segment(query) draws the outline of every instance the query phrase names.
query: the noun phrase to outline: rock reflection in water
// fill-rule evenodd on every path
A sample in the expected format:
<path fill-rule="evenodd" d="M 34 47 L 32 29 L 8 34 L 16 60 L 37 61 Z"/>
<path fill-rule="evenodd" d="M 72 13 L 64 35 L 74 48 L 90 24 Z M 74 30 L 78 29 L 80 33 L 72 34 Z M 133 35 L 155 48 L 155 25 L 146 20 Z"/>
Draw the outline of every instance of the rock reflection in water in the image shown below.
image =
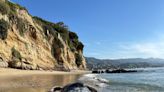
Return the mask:
<path fill-rule="evenodd" d="M 14 76 L 6 77 L 6 76 L 4 77 L 0 76 L 0 92 L 46 92 L 50 90 L 53 86 L 63 86 L 70 83 L 74 82 L 81 76 L 79 75 L 70 75 L 72 74 L 68 75 L 69 74 L 65 75 L 39 75 L 23 76 Z"/>

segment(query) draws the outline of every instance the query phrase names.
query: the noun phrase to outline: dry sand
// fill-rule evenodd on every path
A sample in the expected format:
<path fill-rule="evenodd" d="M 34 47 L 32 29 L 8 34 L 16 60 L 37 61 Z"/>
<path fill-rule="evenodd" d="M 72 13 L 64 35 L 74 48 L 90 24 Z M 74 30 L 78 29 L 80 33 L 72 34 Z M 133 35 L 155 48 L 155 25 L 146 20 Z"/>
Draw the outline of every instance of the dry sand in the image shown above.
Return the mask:
<path fill-rule="evenodd" d="M 41 70 L 43 71 L 37 70 L 22 70 L 18 69 L 6 68 L 0 68 L 0 76 L 4 76 L 11 75 L 9 76 L 16 75 L 20 75 L 18 74 L 23 75 L 31 75 L 38 74 L 36 75 L 40 74 L 44 75 L 45 73 L 45 75 L 50 74 L 58 75 L 62 75 L 65 74 L 63 75 L 68 74 L 83 74 L 92 73 L 89 71 L 79 70 L 69 71 L 71 72 L 57 71 L 46 70 L 48 71 Z"/>

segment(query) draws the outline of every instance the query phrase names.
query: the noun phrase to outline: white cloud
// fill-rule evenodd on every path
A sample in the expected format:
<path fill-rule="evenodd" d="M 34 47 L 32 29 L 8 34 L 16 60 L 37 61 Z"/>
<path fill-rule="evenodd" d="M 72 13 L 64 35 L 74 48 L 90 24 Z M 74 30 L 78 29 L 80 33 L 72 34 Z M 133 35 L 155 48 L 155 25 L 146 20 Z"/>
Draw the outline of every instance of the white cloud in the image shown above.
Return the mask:
<path fill-rule="evenodd" d="M 103 41 L 104 42 L 100 41 L 94 42 L 91 44 L 90 42 L 90 47 L 93 47 L 91 48 L 87 48 L 86 52 L 85 50 L 85 55 L 103 59 L 109 58 L 110 59 L 127 58 L 151 58 L 149 57 L 158 58 L 164 58 L 164 34 L 161 33 L 159 34 L 160 33 L 156 34 L 149 39 L 143 39 L 142 41 L 132 42 L 121 42 L 111 43 L 113 44 Z"/>
<path fill-rule="evenodd" d="M 122 58 L 126 57 L 124 58 L 131 57 L 145 57 L 143 58 L 151 57 L 160 58 L 164 58 L 164 35 L 163 30 L 161 33 L 157 32 L 159 33 L 154 33 L 154 36 L 151 37 L 154 39 L 150 39 L 144 40 L 144 39 L 140 42 L 119 43 L 118 46 L 119 49 L 117 53 L 119 54 L 119 57 L 117 58 L 124 57 Z"/>
<path fill-rule="evenodd" d="M 150 57 L 163 58 L 164 56 L 164 42 L 146 42 L 144 43 L 138 43 L 128 44 L 124 45 L 126 44 L 121 44 L 120 46 L 120 50 L 119 52 L 127 56 L 128 58 L 128 56 L 137 57 Z"/>

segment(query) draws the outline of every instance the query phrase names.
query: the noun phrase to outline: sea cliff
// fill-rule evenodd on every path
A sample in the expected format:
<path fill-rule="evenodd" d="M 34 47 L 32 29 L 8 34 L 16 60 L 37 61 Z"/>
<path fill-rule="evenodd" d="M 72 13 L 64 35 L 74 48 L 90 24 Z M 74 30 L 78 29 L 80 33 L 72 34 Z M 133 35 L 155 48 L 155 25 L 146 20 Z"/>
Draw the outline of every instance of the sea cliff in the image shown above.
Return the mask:
<path fill-rule="evenodd" d="M 63 71 L 76 70 L 80 69 L 82 70 L 86 69 L 86 64 L 85 59 L 83 55 L 83 51 L 84 45 L 78 39 L 78 37 L 76 33 L 70 31 L 68 27 L 62 22 L 54 23 L 44 20 L 41 18 L 34 16 L 30 15 L 26 8 L 23 7 L 17 4 L 4 0 L 0 0 L 0 67 L 8 67 L 20 69 L 31 70 L 59 70 Z"/>

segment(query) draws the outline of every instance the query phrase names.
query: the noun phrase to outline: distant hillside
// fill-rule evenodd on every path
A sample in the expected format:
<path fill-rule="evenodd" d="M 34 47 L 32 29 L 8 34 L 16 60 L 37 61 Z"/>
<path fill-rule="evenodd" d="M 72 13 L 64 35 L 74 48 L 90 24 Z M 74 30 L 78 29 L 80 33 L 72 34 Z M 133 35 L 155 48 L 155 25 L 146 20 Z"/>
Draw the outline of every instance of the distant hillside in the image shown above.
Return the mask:
<path fill-rule="evenodd" d="M 100 69 L 113 68 L 137 68 L 152 67 L 163 67 L 164 65 L 164 59 L 152 58 L 145 59 L 141 58 L 137 58 L 121 59 L 98 59 L 91 57 L 86 57 L 86 60 L 88 69 L 98 69 L 96 68 Z"/>

